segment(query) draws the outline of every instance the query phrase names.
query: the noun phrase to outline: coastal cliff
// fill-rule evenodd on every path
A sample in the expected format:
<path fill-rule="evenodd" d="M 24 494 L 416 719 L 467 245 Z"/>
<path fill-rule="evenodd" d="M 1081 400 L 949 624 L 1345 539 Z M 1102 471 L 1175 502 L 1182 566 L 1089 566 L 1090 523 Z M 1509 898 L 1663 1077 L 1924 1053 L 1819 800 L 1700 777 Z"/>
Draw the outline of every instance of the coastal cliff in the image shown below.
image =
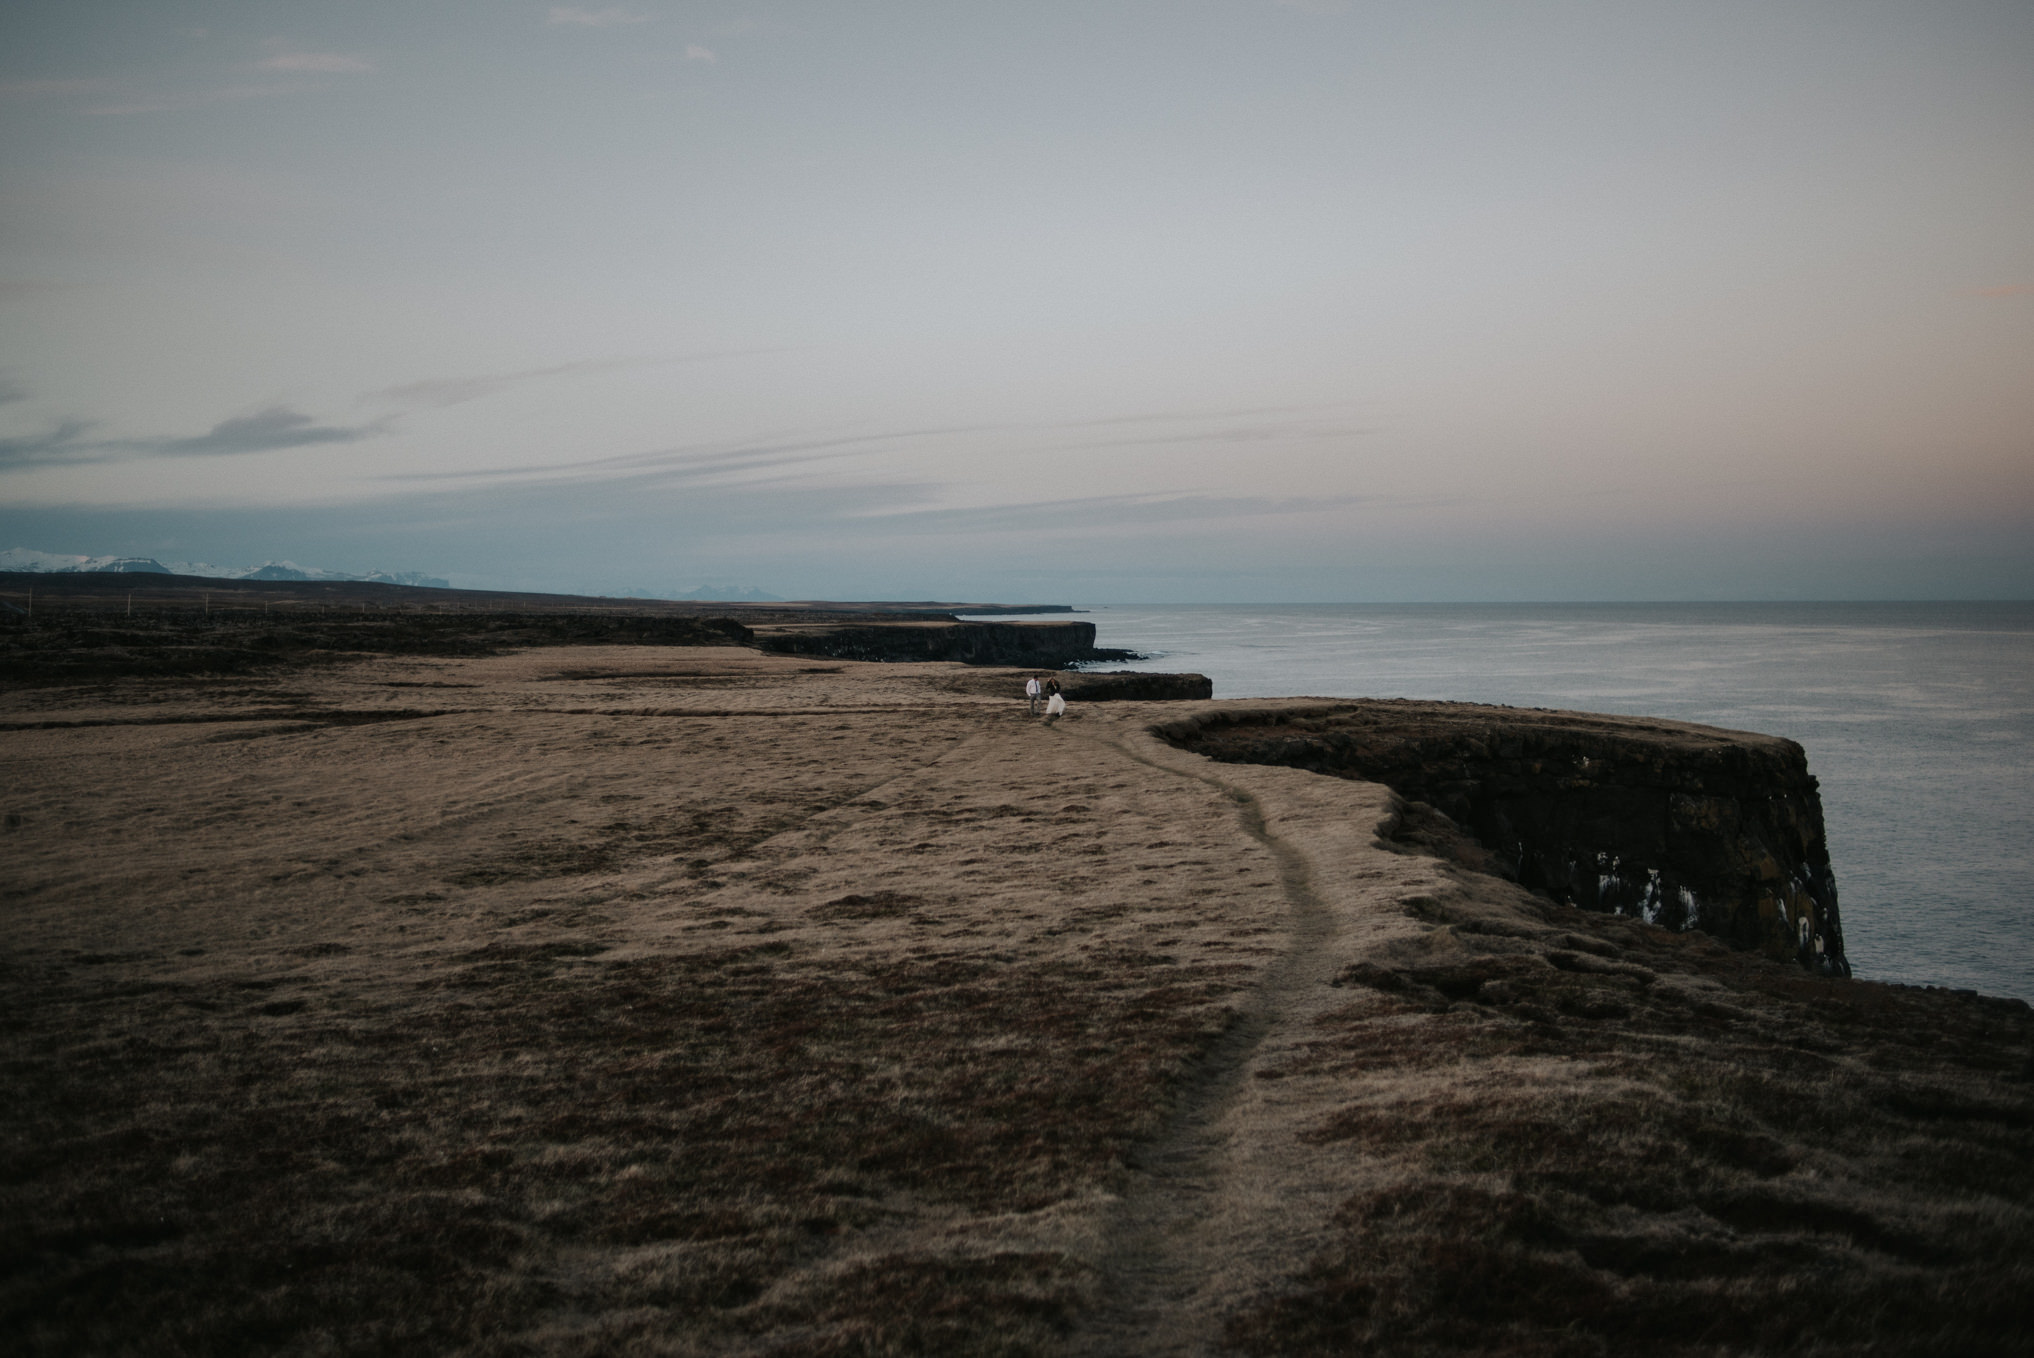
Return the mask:
<path fill-rule="evenodd" d="M 1077 662 L 1135 659 L 1135 653 L 1096 647 L 1094 623 L 961 621 L 954 613 L 1065 613 L 1070 606 L 885 602 L 867 603 L 773 603 L 615 599 L 412 587 L 366 582 L 226 580 L 161 575 L 0 573 L 0 680 L 42 681 L 139 676 L 246 673 L 364 653 L 479 657 L 516 648 L 586 645 L 749 646 L 774 654 L 892 662 L 929 661 L 1059 670 Z"/>
<path fill-rule="evenodd" d="M 900 621 L 853 625 L 765 624 L 753 628 L 753 644 L 766 653 L 876 661 L 951 661 L 969 664 L 1054 669 L 1079 661 L 1132 659 L 1133 652 L 1095 648 L 1096 625 L 1086 622 L 1021 622 Z"/>
<path fill-rule="evenodd" d="M 1174 744 L 1224 762 L 1282 765 L 1384 783 L 1416 805 L 1430 806 L 1476 839 L 1488 854 L 1477 864 L 1568 905 L 1638 918 L 1679 931 L 1699 930 L 1733 946 L 1831 975 L 1849 975 L 1816 781 L 1799 744 L 1773 737 L 1670 722 L 1563 712 L 1396 700 L 1281 711 L 1244 711 L 1171 723 L 1159 731 Z"/>
<path fill-rule="evenodd" d="M 1056 675 L 1068 703 L 1083 704 L 1102 702 L 1163 702 L 1209 700 L 1212 696 L 1212 679 L 1197 673 L 1178 673 L 1118 671 L 1073 671 Z M 1020 696 L 1027 673 L 1020 668 L 1015 672 L 988 670 L 955 674 L 943 679 L 940 685 L 946 692 L 1015 700 Z"/>

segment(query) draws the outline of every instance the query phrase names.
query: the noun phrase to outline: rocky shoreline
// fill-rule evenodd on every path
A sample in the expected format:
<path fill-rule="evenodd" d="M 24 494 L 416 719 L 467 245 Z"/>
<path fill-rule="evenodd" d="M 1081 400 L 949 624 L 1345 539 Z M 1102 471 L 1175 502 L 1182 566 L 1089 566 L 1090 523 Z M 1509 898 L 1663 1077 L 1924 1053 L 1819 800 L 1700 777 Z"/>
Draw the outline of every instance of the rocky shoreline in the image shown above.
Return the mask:
<path fill-rule="evenodd" d="M 1081 663 L 1127 661 L 1141 658 L 1135 652 L 1095 647 L 1096 626 L 1087 622 L 970 622 L 946 621 L 889 622 L 855 625 L 763 624 L 753 628 L 748 640 L 765 653 L 867 661 L 916 663 L 950 661 L 971 665 L 1058 669 Z"/>

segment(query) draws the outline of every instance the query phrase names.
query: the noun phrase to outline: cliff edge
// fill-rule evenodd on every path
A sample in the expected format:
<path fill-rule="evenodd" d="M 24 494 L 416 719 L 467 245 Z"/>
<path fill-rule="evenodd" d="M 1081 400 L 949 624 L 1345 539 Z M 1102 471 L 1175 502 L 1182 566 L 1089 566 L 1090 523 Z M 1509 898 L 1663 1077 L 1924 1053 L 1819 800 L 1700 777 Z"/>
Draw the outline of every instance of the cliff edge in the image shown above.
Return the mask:
<path fill-rule="evenodd" d="M 1132 652 L 1095 647 L 1096 626 L 1088 622 L 975 622 L 925 619 L 844 625 L 833 623 L 762 623 L 752 629 L 752 644 L 765 653 L 866 661 L 903 662 L 956 662 L 974 665 L 1055 669 L 1082 661 L 1136 659 Z"/>
<path fill-rule="evenodd" d="M 1435 811 L 1470 835 L 1486 851 L 1472 866 L 1504 876 L 1567 905 L 1638 918 L 1679 931 L 1700 930 L 1732 946 L 1832 975 L 1849 975 L 1817 786 L 1800 745 L 1781 738 L 1660 720 L 1464 704 L 1394 700 L 1350 702 L 1301 709 L 1240 711 L 1173 722 L 1159 730 L 1173 744 L 1224 762 L 1280 765 L 1384 783 L 1410 801 L 1410 833 Z"/>

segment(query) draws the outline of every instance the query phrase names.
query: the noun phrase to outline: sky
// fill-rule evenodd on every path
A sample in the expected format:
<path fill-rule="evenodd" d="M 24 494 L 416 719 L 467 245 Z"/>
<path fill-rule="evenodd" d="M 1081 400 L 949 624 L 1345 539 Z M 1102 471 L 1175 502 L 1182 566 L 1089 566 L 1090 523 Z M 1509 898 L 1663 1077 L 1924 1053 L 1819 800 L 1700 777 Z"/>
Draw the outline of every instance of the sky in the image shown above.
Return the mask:
<path fill-rule="evenodd" d="M 1051 3 L 212 3 L 12 0 L 0 9 L 0 548 L 430 573 L 467 587 L 657 593 L 715 580 L 797 597 L 1089 603 L 2034 597 L 2034 6 L 2023 0 L 1388 3 L 1253 0 Z"/>

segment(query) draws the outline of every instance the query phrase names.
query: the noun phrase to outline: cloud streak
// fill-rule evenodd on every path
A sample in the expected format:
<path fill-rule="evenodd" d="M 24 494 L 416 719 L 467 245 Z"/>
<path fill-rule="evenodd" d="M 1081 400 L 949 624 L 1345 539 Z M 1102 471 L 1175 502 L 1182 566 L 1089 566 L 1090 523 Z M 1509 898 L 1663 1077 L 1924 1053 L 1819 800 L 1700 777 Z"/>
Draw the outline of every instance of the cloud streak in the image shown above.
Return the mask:
<path fill-rule="evenodd" d="M 274 452 L 306 447 L 352 443 L 386 434 L 390 422 L 385 419 L 358 425 L 326 425 L 288 407 L 274 406 L 243 416 L 223 420 L 201 435 L 136 439 L 87 439 L 92 423 L 69 419 L 45 434 L 0 439 L 0 469 L 15 469 L 59 463 L 98 462 L 147 457 L 185 457 Z"/>
<path fill-rule="evenodd" d="M 320 89 L 320 85 L 277 80 L 228 84 L 205 89 L 155 94 L 137 91 L 131 83 L 102 80 L 45 79 L 0 83 L 0 99 L 21 101 L 88 93 L 111 97 L 114 102 L 103 102 L 81 111 L 92 116 L 119 116 L 180 111 L 212 105 L 310 92 Z M 372 73 L 376 68 L 363 58 L 343 53 L 299 50 L 281 39 L 267 42 L 269 56 L 239 69 L 285 76 L 353 75 Z"/>
<path fill-rule="evenodd" d="M 47 433 L 0 439 L 0 470 L 70 460 L 83 452 L 83 460 L 99 460 L 90 457 L 90 445 L 82 443 L 82 436 L 92 427 L 86 421 L 70 420 L 61 423 Z"/>
<path fill-rule="evenodd" d="M 621 359 L 617 360 L 587 360 L 497 374 L 485 374 L 462 378 L 428 379 L 383 389 L 369 394 L 369 398 L 414 408 L 446 408 L 485 398 L 527 383 L 558 377 L 595 374 L 642 366 L 645 360 Z"/>
<path fill-rule="evenodd" d="M 1323 512 L 1366 505 L 1409 506 L 1405 498 L 1355 494 L 1277 497 L 1190 495 L 1118 495 L 954 508 L 876 509 L 851 516 L 861 522 L 891 532 L 917 535 L 1011 531 L 1119 529 L 1135 525 L 1166 525 Z M 1420 503 L 1438 505 L 1454 501 L 1435 499 Z"/>
<path fill-rule="evenodd" d="M 355 426 L 320 425 L 311 417 L 283 406 L 273 406 L 247 416 L 223 420 L 205 434 L 189 438 L 130 441 L 122 445 L 138 453 L 175 456 L 253 453 L 321 445 L 357 442 L 386 432 L 386 420 Z"/>
<path fill-rule="evenodd" d="M 361 399 L 393 404 L 407 408 L 446 408 L 489 397 L 522 385 L 557 378 L 587 376 L 639 368 L 787 352 L 780 348 L 705 351 L 662 358 L 639 357 L 584 360 L 535 368 L 457 378 L 426 379 L 369 392 Z"/>
<path fill-rule="evenodd" d="M 577 473 L 567 480 L 600 480 L 626 477 L 701 478 L 751 470 L 779 468 L 864 455 L 874 447 L 938 435 L 979 432 L 993 426 L 954 426 L 782 441 L 700 445 L 572 462 L 558 462 L 452 472 L 400 473 L 381 478 L 388 481 L 446 482 L 515 481 L 561 473 Z"/>
<path fill-rule="evenodd" d="M 1314 415 L 1322 406 L 1253 407 L 1219 412 L 1153 413 L 1054 423 L 1007 422 L 895 428 L 876 432 L 762 436 L 569 461 L 533 462 L 501 467 L 393 473 L 379 479 L 390 482 L 485 484 L 541 480 L 557 483 L 605 481 L 632 478 L 672 481 L 732 476 L 745 472 L 780 472 L 795 467 L 844 460 L 916 445 L 928 439 L 973 436 L 1017 437 L 1029 443 L 1028 455 L 1081 453 L 1095 450 L 1197 444 L 1216 447 L 1349 438 L 1375 432 L 1368 427 L 1309 419 L 1275 419 L 1279 415 Z M 376 393 L 379 398 L 425 405 L 448 405 L 489 395 L 523 381 L 630 366 L 630 360 L 568 364 L 518 373 L 410 384 Z M 1081 437 L 1099 430 L 1121 431 L 1119 437 Z M 1141 496 L 1123 502 L 1146 503 Z"/>
<path fill-rule="evenodd" d="M 359 58 L 341 54 L 297 51 L 280 51 L 257 64 L 258 69 L 279 71 L 346 74 L 361 74 L 373 72 L 374 66 Z"/>

